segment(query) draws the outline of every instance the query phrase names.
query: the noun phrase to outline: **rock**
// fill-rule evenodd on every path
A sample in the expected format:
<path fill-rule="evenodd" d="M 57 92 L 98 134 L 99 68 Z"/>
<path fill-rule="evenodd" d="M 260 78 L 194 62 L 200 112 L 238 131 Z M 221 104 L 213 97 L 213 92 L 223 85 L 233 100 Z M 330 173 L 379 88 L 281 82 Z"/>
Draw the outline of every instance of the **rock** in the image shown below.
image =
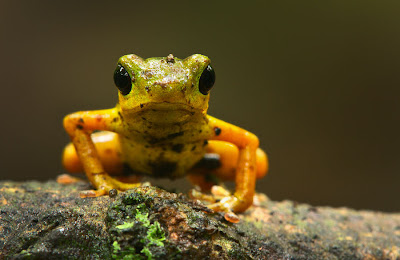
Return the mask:
<path fill-rule="evenodd" d="M 254 205 L 243 214 L 239 214 L 240 222 L 236 224 L 226 221 L 222 213 L 208 213 L 204 206 L 182 194 L 171 193 L 153 186 L 145 186 L 121 193 L 114 197 L 104 196 L 96 198 L 79 198 L 79 191 L 89 189 L 89 185 L 84 182 L 66 185 L 62 185 L 52 181 L 43 183 L 31 181 L 29 182 L 0 182 L 0 258 L 23 259 L 213 259 L 400 259 L 400 214 L 394 214 L 366 211 L 357 211 L 345 208 L 314 207 L 289 201 L 277 202 L 272 201 L 262 194 L 257 195 Z"/>

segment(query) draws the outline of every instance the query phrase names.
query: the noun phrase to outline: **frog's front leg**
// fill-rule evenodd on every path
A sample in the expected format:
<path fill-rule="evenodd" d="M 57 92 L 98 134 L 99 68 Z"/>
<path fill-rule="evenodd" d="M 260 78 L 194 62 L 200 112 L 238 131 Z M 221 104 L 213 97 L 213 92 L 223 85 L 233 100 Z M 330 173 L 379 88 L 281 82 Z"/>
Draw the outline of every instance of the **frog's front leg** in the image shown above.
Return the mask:
<path fill-rule="evenodd" d="M 209 208 L 219 211 L 227 211 L 242 212 L 252 205 L 257 175 L 257 163 L 256 161 L 259 142 L 258 138 L 253 134 L 243 129 L 215 118 L 208 116 L 210 126 L 213 127 L 215 133 L 211 139 L 212 140 L 216 140 L 225 141 L 236 145 L 239 151 L 236 168 L 235 179 L 235 193 L 222 199 L 217 203 L 209 205 Z"/>
<path fill-rule="evenodd" d="M 70 136 L 88 179 L 96 189 L 95 191 L 87 192 L 83 195 L 84 197 L 93 196 L 100 196 L 108 193 L 111 189 L 124 190 L 135 188 L 141 184 L 131 184 L 123 183 L 109 176 L 105 171 L 102 164 L 90 134 L 95 130 L 102 130 L 116 132 L 118 131 L 117 124 L 121 119 L 116 108 L 103 110 L 78 112 L 68 115 L 64 119 L 64 128 Z"/>

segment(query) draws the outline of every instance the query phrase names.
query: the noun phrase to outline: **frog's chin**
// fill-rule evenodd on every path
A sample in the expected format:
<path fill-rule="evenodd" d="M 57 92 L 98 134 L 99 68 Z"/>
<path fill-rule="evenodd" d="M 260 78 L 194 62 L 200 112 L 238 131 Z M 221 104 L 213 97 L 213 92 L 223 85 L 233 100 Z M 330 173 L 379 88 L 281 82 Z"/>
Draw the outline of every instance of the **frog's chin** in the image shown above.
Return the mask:
<path fill-rule="evenodd" d="M 182 103 L 160 102 L 148 102 L 127 111 L 129 115 L 130 116 L 154 123 L 166 124 L 171 123 L 177 123 L 184 122 L 188 120 L 194 116 L 204 114 L 203 110 L 195 108 L 187 104 Z"/>

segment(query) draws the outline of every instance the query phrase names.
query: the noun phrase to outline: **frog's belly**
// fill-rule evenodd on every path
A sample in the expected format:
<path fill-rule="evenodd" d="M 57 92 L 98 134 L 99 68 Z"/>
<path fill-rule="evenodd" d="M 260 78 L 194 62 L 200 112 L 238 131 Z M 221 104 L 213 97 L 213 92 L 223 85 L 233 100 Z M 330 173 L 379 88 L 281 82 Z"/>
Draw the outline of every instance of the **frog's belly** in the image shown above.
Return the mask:
<path fill-rule="evenodd" d="M 164 143 L 155 145 L 146 143 L 139 143 L 121 137 L 122 158 L 124 163 L 128 165 L 134 173 L 144 174 L 156 177 L 169 178 L 176 178 L 181 177 L 187 174 L 189 169 L 190 169 L 202 158 L 205 153 L 204 141 L 200 141 L 182 144 L 180 143 Z"/>

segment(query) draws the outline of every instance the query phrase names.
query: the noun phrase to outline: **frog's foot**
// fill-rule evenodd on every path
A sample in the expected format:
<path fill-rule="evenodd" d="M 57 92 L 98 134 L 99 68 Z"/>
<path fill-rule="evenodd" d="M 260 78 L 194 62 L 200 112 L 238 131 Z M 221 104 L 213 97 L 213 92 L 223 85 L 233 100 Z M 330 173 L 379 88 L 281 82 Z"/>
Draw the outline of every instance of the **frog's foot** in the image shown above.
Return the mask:
<path fill-rule="evenodd" d="M 240 203 L 239 199 L 235 196 L 234 195 L 230 195 L 223 198 L 217 202 L 213 203 L 214 204 L 207 205 L 207 207 L 217 212 L 231 212 L 235 211 L 236 205 Z"/>
<path fill-rule="evenodd" d="M 222 186 L 214 185 L 211 189 L 212 195 L 205 194 L 197 190 L 193 189 L 189 194 L 191 198 L 200 200 L 205 202 L 212 203 L 207 205 L 206 206 L 214 212 L 224 212 L 224 218 L 228 221 L 232 223 L 238 223 L 240 220 L 238 216 L 232 211 L 234 208 L 235 203 L 237 203 L 238 199 Z"/>
<path fill-rule="evenodd" d="M 211 188 L 211 195 L 203 193 L 197 189 L 192 189 L 189 194 L 190 197 L 194 199 L 199 199 L 197 200 L 205 201 L 210 203 L 214 203 L 222 199 L 227 196 L 231 195 L 231 194 L 228 190 L 221 186 L 217 185 L 213 185 Z"/>
<path fill-rule="evenodd" d="M 243 206 L 242 205 L 241 201 L 235 195 L 231 195 L 225 197 L 218 202 L 208 205 L 206 206 L 210 209 L 217 212 L 224 212 L 224 218 L 229 222 L 233 223 L 237 223 L 241 220 L 240 219 L 234 212 L 241 211 L 243 211 L 239 209 Z"/>
<path fill-rule="evenodd" d="M 189 192 L 189 197 L 193 199 L 195 199 L 206 202 L 210 203 L 214 203 L 216 202 L 216 198 L 214 196 L 203 193 L 200 191 L 196 189 L 191 189 Z"/>
<path fill-rule="evenodd" d="M 101 196 L 106 194 L 106 191 L 104 190 L 83 190 L 85 191 L 80 191 L 79 196 L 82 198 L 92 197 L 96 197 Z"/>
<path fill-rule="evenodd" d="M 127 190 L 136 188 L 142 185 L 142 183 L 125 183 L 111 177 L 107 174 L 104 173 L 101 179 L 96 179 L 94 185 L 98 187 L 97 190 L 88 190 L 80 192 L 80 196 L 81 198 L 92 197 L 96 197 L 106 195 L 115 196 L 118 192 L 119 191 L 125 191 Z"/>

